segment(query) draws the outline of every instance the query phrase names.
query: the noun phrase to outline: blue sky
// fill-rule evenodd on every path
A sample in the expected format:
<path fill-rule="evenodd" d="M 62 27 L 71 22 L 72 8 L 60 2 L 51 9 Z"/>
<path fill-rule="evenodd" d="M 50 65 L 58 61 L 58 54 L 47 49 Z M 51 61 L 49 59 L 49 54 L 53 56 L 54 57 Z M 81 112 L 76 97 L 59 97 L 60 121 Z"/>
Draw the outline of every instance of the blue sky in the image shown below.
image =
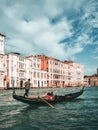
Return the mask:
<path fill-rule="evenodd" d="M 44 54 L 48 56 L 51 56 L 60 60 L 73 60 L 73 61 L 84 65 L 84 69 L 85 75 L 90 75 L 95 74 L 98 67 L 98 0 L 0 0 L 0 32 L 2 32 L 6 35 L 5 40 L 5 53 L 12 52 L 20 52 L 23 56 L 28 55 Z"/>

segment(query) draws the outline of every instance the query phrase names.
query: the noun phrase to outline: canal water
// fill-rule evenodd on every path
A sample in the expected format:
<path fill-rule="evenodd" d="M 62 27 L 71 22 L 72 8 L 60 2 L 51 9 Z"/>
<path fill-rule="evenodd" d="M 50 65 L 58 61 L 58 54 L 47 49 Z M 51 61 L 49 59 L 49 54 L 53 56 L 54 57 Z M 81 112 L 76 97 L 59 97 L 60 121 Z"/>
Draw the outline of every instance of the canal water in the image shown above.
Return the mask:
<path fill-rule="evenodd" d="M 0 90 L 0 130 L 98 130 L 98 87 L 85 87 L 85 90 L 83 94 L 75 100 L 74 101 L 66 102 L 55 104 L 55 109 L 52 108 L 47 105 L 45 106 L 35 107 L 31 107 L 26 104 L 19 102 L 12 98 L 12 90 Z M 46 89 L 34 89 L 30 90 L 30 95 L 39 96 L 43 95 L 47 92 L 49 91 L 53 91 L 55 95 L 56 94 L 62 94 L 79 91 L 81 89 L 79 88 L 57 88 L 51 89 L 53 88 L 50 88 Z M 24 90 L 22 89 L 18 90 L 16 90 L 17 93 L 22 94 L 24 93 Z"/>

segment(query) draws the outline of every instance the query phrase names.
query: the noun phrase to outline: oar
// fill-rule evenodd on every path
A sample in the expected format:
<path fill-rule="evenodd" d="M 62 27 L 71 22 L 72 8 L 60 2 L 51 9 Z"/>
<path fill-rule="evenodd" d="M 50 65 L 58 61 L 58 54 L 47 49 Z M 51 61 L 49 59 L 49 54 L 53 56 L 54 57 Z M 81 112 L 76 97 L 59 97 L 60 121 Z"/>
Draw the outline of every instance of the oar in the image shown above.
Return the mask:
<path fill-rule="evenodd" d="M 39 98 L 52 108 L 56 108 L 55 107 L 44 99 L 40 97 Z"/>

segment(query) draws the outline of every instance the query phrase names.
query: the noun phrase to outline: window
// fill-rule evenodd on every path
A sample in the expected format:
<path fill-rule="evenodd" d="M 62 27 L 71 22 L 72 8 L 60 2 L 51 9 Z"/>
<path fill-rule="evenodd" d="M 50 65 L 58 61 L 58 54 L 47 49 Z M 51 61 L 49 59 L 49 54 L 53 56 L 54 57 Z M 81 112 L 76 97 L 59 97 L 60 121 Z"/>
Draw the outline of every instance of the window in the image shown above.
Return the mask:
<path fill-rule="evenodd" d="M 34 78 L 36 78 L 36 72 L 34 72 Z"/>

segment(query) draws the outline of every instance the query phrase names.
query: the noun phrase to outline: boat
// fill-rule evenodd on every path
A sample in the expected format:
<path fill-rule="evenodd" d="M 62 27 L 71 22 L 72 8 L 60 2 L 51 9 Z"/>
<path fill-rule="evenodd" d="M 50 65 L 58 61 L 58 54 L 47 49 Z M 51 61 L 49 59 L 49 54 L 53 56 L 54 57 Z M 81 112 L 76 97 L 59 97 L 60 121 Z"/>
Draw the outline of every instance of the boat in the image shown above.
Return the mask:
<path fill-rule="evenodd" d="M 52 93 L 48 93 L 43 97 L 37 96 L 39 97 L 26 96 L 26 97 L 21 95 L 17 95 L 15 91 L 15 88 L 13 92 L 13 93 L 12 97 L 13 95 L 13 98 L 21 102 L 31 105 L 35 105 L 39 106 L 47 104 L 48 105 L 52 107 L 54 106 L 51 104 L 63 102 L 70 101 L 77 98 L 78 97 L 83 94 L 84 88 L 84 86 L 80 91 L 76 92 L 63 95 L 55 95 Z"/>

